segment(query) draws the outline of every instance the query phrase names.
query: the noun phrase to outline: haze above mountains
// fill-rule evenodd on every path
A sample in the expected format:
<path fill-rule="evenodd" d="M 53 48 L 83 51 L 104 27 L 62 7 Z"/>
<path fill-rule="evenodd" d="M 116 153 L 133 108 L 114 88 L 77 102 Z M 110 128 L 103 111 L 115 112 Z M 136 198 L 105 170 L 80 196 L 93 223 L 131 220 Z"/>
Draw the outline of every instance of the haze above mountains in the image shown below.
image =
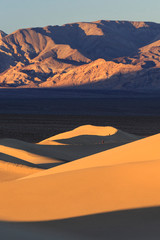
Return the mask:
<path fill-rule="evenodd" d="M 104 20 L 90 23 L 78 23 L 68 24 L 61 26 L 49 26 L 42 28 L 36 28 L 22 29 L 8 35 L 0 30 L 0 87 L 67 87 L 100 88 L 111 90 L 155 90 L 160 89 L 160 24 L 144 22 L 110 21 L 102 21 Z"/>

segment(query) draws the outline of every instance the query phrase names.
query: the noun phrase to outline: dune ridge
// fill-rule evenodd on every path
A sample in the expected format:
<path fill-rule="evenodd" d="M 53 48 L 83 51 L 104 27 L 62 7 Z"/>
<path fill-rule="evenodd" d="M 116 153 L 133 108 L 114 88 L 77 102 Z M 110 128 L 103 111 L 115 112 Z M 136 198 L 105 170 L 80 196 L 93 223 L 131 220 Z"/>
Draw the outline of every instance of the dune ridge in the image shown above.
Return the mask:
<path fill-rule="evenodd" d="M 52 142 L 53 140 L 55 144 L 55 141 L 63 139 L 66 139 L 79 136 L 82 135 L 88 135 L 105 136 L 109 136 L 115 134 L 118 130 L 115 128 L 107 126 L 107 127 L 94 126 L 90 125 L 84 125 L 67 132 L 59 134 L 44 140 L 44 141 L 39 142 L 39 144 L 52 144 Z"/>
<path fill-rule="evenodd" d="M 59 145 L 53 145 L 54 141 L 69 140 L 75 141 L 75 138 L 80 136 L 84 146 L 83 137 L 88 135 L 94 139 L 96 135 L 108 139 L 106 145 L 113 141 L 129 137 L 130 142 L 118 145 L 109 150 L 104 150 L 83 158 L 78 159 L 65 164 L 47 169 L 36 169 L 25 176 L 14 177 L 12 181 L 5 181 L 0 184 L 1 193 L 3 197 L 0 200 L 0 206 L 3 206 L 0 212 L 0 219 L 4 221 L 22 221 L 26 222 L 31 221 L 45 221 L 62 219 L 123 210 L 150 207 L 155 207 L 159 206 L 160 200 L 160 177 L 159 173 L 160 163 L 160 153 L 159 148 L 160 134 L 145 138 L 140 139 L 136 137 L 111 127 L 96 127 L 88 126 L 82 126 L 72 131 L 57 135 L 46 140 L 52 145 L 43 145 L 42 142 L 36 145 L 47 147 L 59 147 Z M 75 147 L 72 141 L 69 145 L 74 151 L 82 146 L 80 144 Z M 104 145 L 106 143 L 92 144 L 92 147 Z M 90 148 L 86 143 L 86 149 Z M 23 166 L 25 171 L 26 166 Z"/>
<path fill-rule="evenodd" d="M 18 179 L 22 177 L 27 176 L 34 173 L 41 171 L 41 169 L 31 166 L 30 167 L 25 165 L 15 164 L 16 163 L 5 162 L 1 160 L 0 161 L 0 182 L 10 181 Z"/>
<path fill-rule="evenodd" d="M 3 187 L 1 184 L 1 193 L 4 195 L 0 202 L 3 206 L 1 213 L 1 220 L 18 221 L 29 221 L 50 220 L 68 218 L 79 216 L 83 216 L 91 214 L 108 212 L 127 209 L 132 209 L 146 207 L 159 206 L 160 198 L 159 174 L 160 160 L 148 161 L 140 163 L 135 163 L 111 166 L 112 167 L 101 167 L 79 170 L 52 175 L 27 179 L 10 183 L 3 183 Z M 11 200 L 13 185 L 15 192 L 14 200 Z"/>
<path fill-rule="evenodd" d="M 38 165 L 42 165 L 44 166 L 49 164 L 51 167 L 51 164 L 61 164 L 66 162 L 71 161 L 103 151 L 123 144 L 137 140 L 140 137 L 119 131 L 114 128 L 110 127 L 98 127 L 89 125 L 85 125 L 77 128 L 72 131 L 60 134 L 45 140 L 37 144 L 33 144 L 24 142 L 19 140 L 11 139 L 4 139 L 0 140 L 1 153 L 8 154 L 12 157 L 17 158 L 18 164 L 22 159 L 22 163 L 25 161 Z M 19 156 L 21 159 L 18 160 Z"/>
<path fill-rule="evenodd" d="M 29 176 L 28 178 L 32 177 L 43 176 L 50 174 L 65 172 L 79 170 L 81 169 L 101 167 L 119 165 L 127 163 L 141 162 L 145 161 L 144 162 L 154 160 L 160 160 L 159 149 L 160 134 L 156 134 L 156 135 L 140 140 L 135 141 L 115 148 L 105 151 L 98 153 L 92 155 L 70 163 L 54 168 L 52 168 L 44 172 Z"/>

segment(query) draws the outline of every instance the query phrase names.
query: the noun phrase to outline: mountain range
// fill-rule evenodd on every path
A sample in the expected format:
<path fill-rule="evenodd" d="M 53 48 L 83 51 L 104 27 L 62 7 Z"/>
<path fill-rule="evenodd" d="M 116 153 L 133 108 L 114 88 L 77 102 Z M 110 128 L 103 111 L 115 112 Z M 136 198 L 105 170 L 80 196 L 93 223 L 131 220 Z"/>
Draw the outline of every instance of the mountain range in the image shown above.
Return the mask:
<path fill-rule="evenodd" d="M 19 88 L 56 87 L 74 87 L 115 90 L 156 90 L 160 89 L 160 24 L 149 22 L 110 21 L 101 20 L 94 22 L 81 22 L 62 25 L 64 26 L 49 26 L 42 28 L 31 28 L 18 30 L 8 35 L 0 30 L 0 88 L 13 87 Z"/>

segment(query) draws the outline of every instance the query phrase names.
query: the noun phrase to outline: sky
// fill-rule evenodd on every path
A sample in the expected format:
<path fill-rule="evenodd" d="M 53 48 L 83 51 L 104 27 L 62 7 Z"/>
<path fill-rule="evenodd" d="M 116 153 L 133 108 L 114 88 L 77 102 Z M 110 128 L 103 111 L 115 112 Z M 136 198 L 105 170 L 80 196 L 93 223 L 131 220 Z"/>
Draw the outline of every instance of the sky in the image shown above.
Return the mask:
<path fill-rule="evenodd" d="M 160 16 L 159 12 L 160 8 L 160 0 L 0 0 L 0 30 L 10 33 L 16 30 L 21 28 L 36 27 L 41 27 L 49 25 L 62 25 L 66 23 L 78 22 L 80 21 L 87 22 L 99 20 L 120 20 L 143 21 L 151 21 L 160 23 Z"/>

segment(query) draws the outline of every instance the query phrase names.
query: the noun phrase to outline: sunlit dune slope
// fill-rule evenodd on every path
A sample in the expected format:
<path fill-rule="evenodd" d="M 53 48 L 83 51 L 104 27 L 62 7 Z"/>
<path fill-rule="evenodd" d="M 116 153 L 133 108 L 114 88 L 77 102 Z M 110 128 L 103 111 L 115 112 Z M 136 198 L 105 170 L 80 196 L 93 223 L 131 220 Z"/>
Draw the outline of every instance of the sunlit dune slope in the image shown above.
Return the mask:
<path fill-rule="evenodd" d="M 2 206 L 0 213 L 0 220 L 25 221 L 35 221 L 59 219 L 112 211 L 125 209 L 142 208 L 144 207 L 159 206 L 160 202 L 160 153 L 159 146 L 160 134 L 131 143 L 93 156 L 57 167 L 50 170 L 44 170 L 42 174 L 37 175 L 37 177 L 0 184 L 1 193 L 4 198 L 0 198 L 0 206 Z M 13 188 L 14 190 L 14 199 L 13 196 Z"/>
<path fill-rule="evenodd" d="M 104 127 L 89 125 L 84 125 L 70 131 L 59 134 L 44 140 L 39 143 L 39 144 L 48 145 L 61 145 L 65 144 L 70 145 L 85 145 L 100 144 L 104 144 L 113 145 L 113 147 L 126 143 L 138 140 L 140 137 L 124 132 L 113 127 L 108 126 Z M 106 148 L 109 149 L 110 147 Z"/>
<path fill-rule="evenodd" d="M 52 221 L 33 222 L 25 223 L 19 222 L 15 223 L 5 222 L 1 222 L 0 225 L 1 239 L 5 239 L 10 240 L 14 239 L 19 240 L 54 240 L 52 239 L 61 240 L 107 240 L 115 240 L 119 239 L 128 240 L 132 239 L 137 240 L 155 240 L 159 239 L 160 231 L 159 224 L 160 226 L 160 210 L 159 206 L 154 208 L 144 208 L 140 209 L 114 212 L 101 214 L 97 214 L 75 218 Z"/>
<path fill-rule="evenodd" d="M 160 158 L 159 141 L 160 143 L 160 134 L 158 134 L 144 139 L 138 140 L 128 144 L 121 146 L 105 151 L 86 157 L 70 163 L 65 164 L 65 165 L 50 169 L 44 172 L 40 173 L 40 175 L 46 175 L 50 174 L 76 170 L 88 168 L 100 167 L 116 165 L 135 162 L 139 162 L 155 160 L 159 160 Z M 35 176 L 40 176 L 38 172 Z"/>
<path fill-rule="evenodd" d="M 4 139 L 0 140 L 0 145 L 1 153 L 9 155 L 10 157 L 17 158 L 16 164 L 19 164 L 21 160 L 22 162 L 26 161 L 27 162 L 45 167 L 46 165 L 53 166 L 57 164 L 61 164 L 66 161 L 70 161 L 82 158 L 123 144 L 134 141 L 139 139 L 139 137 L 123 132 L 111 127 L 98 127 L 89 125 L 85 125 L 68 132 L 64 133 L 58 135 L 45 140 L 38 144 L 25 143 L 25 142 L 19 140 L 9 139 Z"/>
<path fill-rule="evenodd" d="M 4 159 L 4 155 L 8 155 L 8 158 L 13 157 L 16 164 L 24 164 L 24 161 L 30 165 L 33 164 L 39 164 L 37 165 L 43 164 L 56 163 L 60 163 L 62 162 L 54 158 L 54 155 L 52 158 L 52 153 L 50 153 L 47 151 L 49 150 L 42 147 L 40 147 L 36 144 L 28 143 L 18 140 L 12 139 L 1 139 L 0 142 L 0 152 L 4 154 L 3 157 Z"/>
<path fill-rule="evenodd" d="M 34 173 L 41 171 L 42 170 L 35 167 L 31 167 L 23 165 L 19 165 L 14 163 L 5 162 L 0 160 L 0 182 L 15 180 L 16 179 L 27 176 Z"/>
<path fill-rule="evenodd" d="M 103 136 L 107 136 L 115 134 L 118 130 L 116 128 L 107 126 L 107 127 L 94 126 L 90 125 L 84 125 L 67 132 L 61 133 L 59 134 L 44 140 L 39 143 L 40 144 L 52 144 L 53 141 L 57 141 L 63 139 L 68 139 L 74 137 L 76 137 L 82 135 L 90 135 Z"/>

